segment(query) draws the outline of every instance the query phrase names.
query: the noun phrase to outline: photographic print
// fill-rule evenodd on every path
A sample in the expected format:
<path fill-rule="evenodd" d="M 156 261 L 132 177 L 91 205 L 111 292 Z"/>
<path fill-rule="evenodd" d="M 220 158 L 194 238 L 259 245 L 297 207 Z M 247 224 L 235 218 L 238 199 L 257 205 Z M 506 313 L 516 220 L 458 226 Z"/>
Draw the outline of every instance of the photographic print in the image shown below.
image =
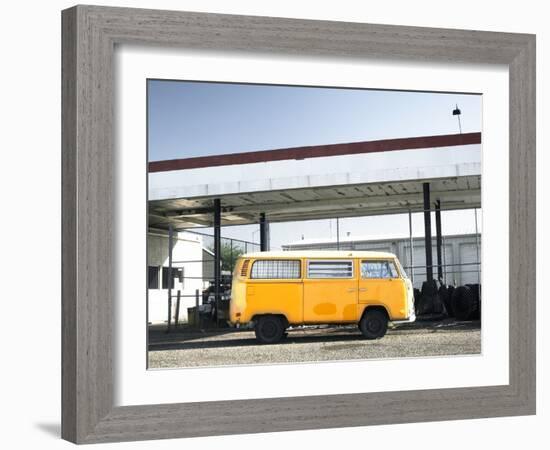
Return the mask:
<path fill-rule="evenodd" d="M 289 363 L 358 359 L 480 354 L 481 348 L 481 94 L 228 83 L 151 79 L 147 82 L 148 188 L 147 280 L 148 368 L 157 368 Z"/>
<path fill-rule="evenodd" d="M 534 414 L 536 409 L 535 294 L 535 35 L 524 34 L 105 7 L 80 5 L 63 11 L 62 80 L 62 212 L 62 438 L 83 443 L 255 433 Z M 390 62 L 378 71 L 367 62 L 373 58 Z M 234 51 L 249 53 L 234 59 Z"/>

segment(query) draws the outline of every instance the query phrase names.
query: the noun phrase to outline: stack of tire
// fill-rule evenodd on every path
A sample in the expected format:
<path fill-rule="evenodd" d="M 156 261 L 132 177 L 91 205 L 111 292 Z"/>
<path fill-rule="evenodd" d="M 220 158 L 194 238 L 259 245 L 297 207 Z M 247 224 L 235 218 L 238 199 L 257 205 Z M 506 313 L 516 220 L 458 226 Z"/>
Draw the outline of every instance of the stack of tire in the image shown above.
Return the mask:
<path fill-rule="evenodd" d="M 480 318 L 481 307 L 480 296 L 481 286 L 478 284 L 469 284 L 455 288 L 450 296 L 450 305 L 453 316 L 459 320 L 475 320 Z"/>
<path fill-rule="evenodd" d="M 414 300 L 414 308 L 417 315 L 419 310 L 419 305 L 421 294 L 421 293 L 420 289 L 416 288 L 413 288 Z"/>
<path fill-rule="evenodd" d="M 434 280 L 429 281 L 425 281 L 422 285 L 419 297 L 415 297 L 415 311 L 418 316 L 433 314 L 445 314 L 445 307 L 439 295 L 438 283 Z"/>
<path fill-rule="evenodd" d="M 454 314 L 452 308 L 452 295 L 455 289 L 455 286 L 442 284 L 439 289 L 438 293 L 441 301 L 445 307 L 448 316 L 453 318 Z"/>

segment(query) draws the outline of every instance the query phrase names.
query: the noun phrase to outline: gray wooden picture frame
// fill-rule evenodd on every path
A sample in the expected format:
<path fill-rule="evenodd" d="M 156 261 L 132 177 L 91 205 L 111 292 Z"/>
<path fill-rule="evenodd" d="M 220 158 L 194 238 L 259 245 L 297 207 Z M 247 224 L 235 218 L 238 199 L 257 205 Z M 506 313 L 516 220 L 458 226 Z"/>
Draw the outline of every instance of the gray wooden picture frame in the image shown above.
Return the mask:
<path fill-rule="evenodd" d="M 534 414 L 535 410 L 535 35 L 520 34 L 227 15 L 87 6 L 78 6 L 62 11 L 62 431 L 62 438 L 78 443 L 87 443 L 297 430 Z M 115 44 L 126 43 L 201 49 L 231 50 L 357 58 L 374 57 L 424 61 L 505 64 L 509 69 L 510 204 L 509 349 L 509 385 L 496 386 L 284 398 L 114 407 L 112 350 L 114 297 L 113 226 L 114 199 L 113 86 L 113 55 Z"/>

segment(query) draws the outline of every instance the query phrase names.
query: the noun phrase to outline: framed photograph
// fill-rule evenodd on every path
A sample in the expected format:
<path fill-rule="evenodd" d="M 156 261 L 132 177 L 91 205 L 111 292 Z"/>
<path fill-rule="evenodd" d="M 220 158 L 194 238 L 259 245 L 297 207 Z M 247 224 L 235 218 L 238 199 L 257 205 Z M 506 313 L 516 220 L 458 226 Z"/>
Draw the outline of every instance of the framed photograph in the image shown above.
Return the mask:
<path fill-rule="evenodd" d="M 75 443 L 89 443 L 234 434 L 535 414 L 535 39 L 534 35 L 89 6 L 77 6 L 63 11 L 62 82 L 63 207 L 62 436 Z"/>

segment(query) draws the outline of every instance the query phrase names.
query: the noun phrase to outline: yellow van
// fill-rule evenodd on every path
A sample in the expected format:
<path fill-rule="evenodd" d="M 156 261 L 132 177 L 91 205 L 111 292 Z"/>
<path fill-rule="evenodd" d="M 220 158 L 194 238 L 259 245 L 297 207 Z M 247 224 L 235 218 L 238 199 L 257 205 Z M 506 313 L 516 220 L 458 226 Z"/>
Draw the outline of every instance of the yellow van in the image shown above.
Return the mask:
<path fill-rule="evenodd" d="M 389 323 L 411 322 L 415 320 L 412 285 L 395 255 L 384 252 L 357 251 L 285 251 L 281 252 L 261 252 L 242 255 L 235 266 L 229 310 L 229 325 L 236 327 L 253 327 L 258 341 L 262 343 L 275 343 L 285 336 L 285 330 L 290 326 L 313 324 L 358 324 L 363 335 L 368 339 L 376 339 L 385 335 Z"/>

